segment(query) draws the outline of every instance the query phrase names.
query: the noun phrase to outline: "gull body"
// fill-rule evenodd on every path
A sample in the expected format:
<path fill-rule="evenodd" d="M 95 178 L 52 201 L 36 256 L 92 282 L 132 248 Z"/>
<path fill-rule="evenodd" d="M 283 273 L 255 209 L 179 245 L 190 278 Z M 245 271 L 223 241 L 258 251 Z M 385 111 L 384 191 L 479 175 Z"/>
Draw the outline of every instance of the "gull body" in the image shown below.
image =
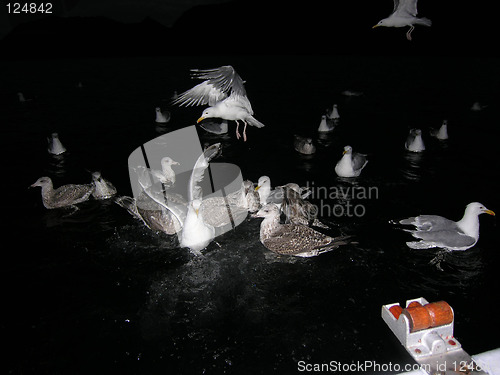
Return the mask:
<path fill-rule="evenodd" d="M 332 123 L 333 121 L 328 120 L 326 115 L 322 115 L 320 123 L 318 130 L 320 132 L 329 132 L 333 131 L 335 127 Z"/>
<path fill-rule="evenodd" d="M 431 130 L 430 134 L 440 140 L 447 140 L 448 138 L 447 124 L 447 120 L 443 120 L 443 122 L 440 128 L 438 129 L 431 129 Z"/>
<path fill-rule="evenodd" d="M 328 113 L 327 117 L 330 119 L 334 120 L 338 120 L 340 117 L 338 110 L 338 108 L 337 104 L 334 104 L 332 110 Z"/>
<path fill-rule="evenodd" d="M 169 157 L 163 157 L 161 160 L 161 165 L 162 169 L 161 171 L 157 170 L 151 170 L 151 174 L 159 181 L 164 184 L 170 185 L 174 184 L 176 180 L 176 176 L 174 170 L 172 169 L 172 165 L 178 165 L 180 164 Z"/>
<path fill-rule="evenodd" d="M 59 139 L 58 134 L 58 133 L 53 132 L 55 133 L 52 133 L 50 138 L 47 138 L 48 144 L 48 152 L 51 154 L 55 155 L 59 155 L 65 152 L 66 152 L 66 148 L 64 147 Z"/>
<path fill-rule="evenodd" d="M 404 27 L 409 26 L 410 28 L 406 34 L 407 40 L 412 40 L 411 34 L 415 27 L 414 25 L 421 25 L 429 27 L 433 24 L 430 19 L 424 17 L 420 18 L 417 17 L 417 0 L 394 0 L 394 5 L 393 12 L 390 16 L 379 21 L 373 28 L 381 26 L 388 27 Z"/>
<path fill-rule="evenodd" d="M 294 149 L 300 153 L 307 155 L 310 155 L 315 153 L 316 152 L 316 148 L 313 143 L 311 138 L 306 138 L 295 135 L 294 138 Z"/>
<path fill-rule="evenodd" d="M 420 152 L 425 151 L 425 147 L 422 136 L 422 133 L 420 129 L 411 129 L 405 143 L 405 147 L 408 151 L 415 152 Z"/>
<path fill-rule="evenodd" d="M 476 202 L 472 202 L 466 206 L 463 218 L 456 222 L 437 215 L 422 215 L 401 220 L 399 224 L 408 225 L 412 225 L 416 228 L 409 231 L 413 237 L 420 239 L 420 241 L 407 242 L 407 246 L 413 249 L 425 249 L 437 247 L 449 250 L 466 250 L 474 246 L 477 242 L 479 238 L 479 215 L 483 213 L 495 216 L 494 212 L 488 209 L 480 203 Z"/>
<path fill-rule="evenodd" d="M 239 121 L 244 122 L 243 138 L 246 142 L 246 128 L 248 124 L 259 128 L 265 126 L 253 117 L 254 113 L 244 87 L 244 82 L 236 72 L 233 67 L 228 65 L 213 69 L 203 70 L 193 69 L 193 78 L 205 80 L 191 89 L 181 94 L 172 102 L 176 104 L 189 106 L 194 105 L 203 105 L 207 104 L 210 106 L 204 110 L 201 116 L 197 121 L 198 123 L 207 118 L 221 118 L 225 120 L 235 121 L 237 125 L 236 132 L 236 136 L 239 140 L 241 136 L 239 132 Z"/>
<path fill-rule="evenodd" d="M 94 186 L 91 184 L 84 184 L 80 185 L 74 184 L 63 185 L 58 188 L 54 189 L 52 180 L 48 177 L 41 177 L 29 187 L 41 187 L 42 202 L 45 208 L 50 209 L 73 206 L 89 199 L 94 190 Z"/>
<path fill-rule="evenodd" d="M 156 123 L 168 123 L 170 120 L 171 116 L 170 112 L 166 111 L 161 111 L 161 109 L 160 107 L 156 107 L 155 110 L 156 115 L 155 120 Z"/>
<path fill-rule="evenodd" d="M 196 255 L 201 255 L 201 250 L 208 246 L 215 236 L 215 230 L 213 226 L 206 224 L 203 218 L 203 214 L 200 208 L 202 203 L 201 199 L 195 199 L 188 205 L 188 209 L 180 240 L 180 245 L 183 247 L 187 247 Z"/>
<path fill-rule="evenodd" d="M 115 195 L 117 191 L 113 184 L 102 177 L 100 172 L 93 172 L 92 175 L 92 183 L 94 186 L 94 190 L 91 195 L 96 199 L 106 199 L 110 198 Z"/>
<path fill-rule="evenodd" d="M 368 162 L 366 155 L 358 153 L 353 152 L 351 146 L 345 146 L 342 158 L 338 162 L 335 167 L 335 171 L 338 176 L 343 177 L 355 177 L 360 176 L 361 172 Z"/>

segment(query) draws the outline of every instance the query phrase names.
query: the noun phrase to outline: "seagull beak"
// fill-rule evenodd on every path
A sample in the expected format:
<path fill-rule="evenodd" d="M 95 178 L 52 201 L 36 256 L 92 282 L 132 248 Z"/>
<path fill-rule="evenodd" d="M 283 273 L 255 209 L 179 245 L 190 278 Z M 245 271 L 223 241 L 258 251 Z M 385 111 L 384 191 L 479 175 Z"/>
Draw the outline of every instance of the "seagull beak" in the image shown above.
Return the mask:
<path fill-rule="evenodd" d="M 254 190 L 254 191 L 258 191 L 259 190 L 261 186 L 259 185 L 260 186 L 256 186 Z"/>
<path fill-rule="evenodd" d="M 200 117 L 197 121 L 197 123 L 202 122 L 200 121 L 204 120 L 204 117 Z"/>
<path fill-rule="evenodd" d="M 343 151 L 343 155 L 345 155 L 347 152 L 348 151 Z"/>
<path fill-rule="evenodd" d="M 199 210 L 200 209 L 195 209 L 195 212 L 198 218 Z"/>
<path fill-rule="evenodd" d="M 381 25 L 377 24 L 373 26 L 372 29 L 373 29 L 380 26 Z"/>
<path fill-rule="evenodd" d="M 484 211 L 483 212 L 490 215 L 495 216 L 495 213 L 491 210 L 487 209 Z"/>

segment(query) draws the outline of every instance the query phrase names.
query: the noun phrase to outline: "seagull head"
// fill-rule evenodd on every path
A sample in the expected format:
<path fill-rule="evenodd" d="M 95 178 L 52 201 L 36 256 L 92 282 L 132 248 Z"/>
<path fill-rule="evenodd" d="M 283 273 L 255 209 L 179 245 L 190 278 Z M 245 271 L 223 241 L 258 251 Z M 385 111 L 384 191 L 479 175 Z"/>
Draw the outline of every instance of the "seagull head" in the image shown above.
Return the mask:
<path fill-rule="evenodd" d="M 191 203 L 192 206 L 195 212 L 197 217 L 198 217 L 200 208 L 202 203 L 201 199 L 194 199 Z"/>
<path fill-rule="evenodd" d="M 495 216 L 495 213 L 491 210 L 487 209 L 485 206 L 478 202 L 473 202 L 469 204 L 468 204 L 466 208 L 466 214 L 468 210 L 469 211 L 470 211 L 474 214 L 479 215 L 483 213 L 485 213 L 489 215 Z"/>
<path fill-rule="evenodd" d="M 51 184 L 51 179 L 48 177 L 40 177 L 36 182 L 29 186 L 31 187 L 31 188 L 39 186 L 42 187 Z"/>
<path fill-rule="evenodd" d="M 165 165 L 179 165 L 181 164 L 175 161 L 169 157 L 165 157 L 161 159 L 161 162 L 162 166 Z"/>
<path fill-rule="evenodd" d="M 352 147 L 348 145 L 349 146 L 345 146 L 344 149 L 343 155 L 347 154 L 348 153 L 352 153 Z"/>
<path fill-rule="evenodd" d="M 372 27 L 372 29 L 380 26 L 387 26 L 386 21 L 386 19 L 382 19 L 384 20 L 379 21 L 377 24 Z"/>
<path fill-rule="evenodd" d="M 200 118 L 197 120 L 197 124 L 206 118 L 209 118 L 218 117 L 218 116 L 214 108 L 212 107 L 208 107 L 210 108 L 205 109 L 202 114 Z"/>
<path fill-rule="evenodd" d="M 264 205 L 259 211 L 251 216 L 254 218 L 273 218 L 271 217 L 279 216 L 280 212 L 278 207 L 274 203 L 270 203 L 265 205 Z"/>

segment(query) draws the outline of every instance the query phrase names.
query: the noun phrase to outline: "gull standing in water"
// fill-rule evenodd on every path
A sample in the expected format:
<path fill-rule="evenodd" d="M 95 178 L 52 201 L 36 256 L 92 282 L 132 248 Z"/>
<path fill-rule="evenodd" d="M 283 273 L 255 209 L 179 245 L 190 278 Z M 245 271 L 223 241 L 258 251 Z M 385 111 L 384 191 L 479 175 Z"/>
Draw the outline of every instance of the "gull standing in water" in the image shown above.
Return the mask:
<path fill-rule="evenodd" d="M 401 27 L 410 26 L 409 30 L 407 31 L 406 36 L 408 40 L 412 40 L 411 34 L 417 24 L 430 27 L 432 23 L 430 19 L 424 17 L 420 18 L 417 17 L 417 0 L 394 0 L 394 4 L 393 13 L 388 17 L 383 19 L 376 24 L 373 28 L 381 26 L 390 27 Z"/>
<path fill-rule="evenodd" d="M 106 199 L 110 198 L 115 195 L 117 191 L 113 184 L 107 180 L 103 178 L 100 172 L 97 171 L 92 173 L 92 183 L 94 186 L 94 190 L 92 196 L 96 199 Z"/>
<path fill-rule="evenodd" d="M 246 128 L 248 124 L 260 128 L 264 125 L 253 117 L 253 111 L 244 86 L 244 82 L 236 72 L 233 67 L 228 65 L 213 69 L 203 70 L 193 69 L 192 78 L 202 79 L 204 81 L 183 93 L 178 96 L 172 103 L 186 106 L 199 105 L 210 105 L 203 112 L 201 116 L 197 121 L 198 123 L 207 118 L 220 118 L 227 120 L 235 121 L 237 125 L 236 130 L 236 136 L 238 140 L 241 136 L 239 130 L 239 121 L 244 122 L 243 138 L 246 142 Z"/>
<path fill-rule="evenodd" d="M 410 129 L 409 134 L 405 143 L 405 147 L 408 151 L 415 152 L 420 152 L 425 151 L 425 147 L 422 136 L 422 133 L 420 129 Z"/>
<path fill-rule="evenodd" d="M 61 141 L 59 140 L 58 133 L 54 132 L 55 133 L 52 133 L 50 138 L 47 138 L 48 144 L 48 152 L 53 155 L 59 155 L 65 152 L 66 152 L 66 148 L 62 145 Z"/>
<path fill-rule="evenodd" d="M 415 237 L 421 241 L 406 242 L 407 246 L 413 249 L 425 249 L 437 247 L 449 250 L 466 250 L 474 246 L 477 242 L 479 238 L 479 215 L 483 213 L 495 216 L 495 213 L 485 207 L 480 203 L 474 202 L 467 205 L 463 218 L 457 222 L 435 215 L 422 215 L 401 220 L 399 223 L 405 225 L 412 225 L 417 229 L 411 230 L 407 230 Z"/>
<path fill-rule="evenodd" d="M 447 140 L 448 138 L 447 124 L 447 120 L 443 120 L 441 127 L 438 129 L 431 129 L 430 132 L 431 136 L 435 137 L 439 140 Z"/>

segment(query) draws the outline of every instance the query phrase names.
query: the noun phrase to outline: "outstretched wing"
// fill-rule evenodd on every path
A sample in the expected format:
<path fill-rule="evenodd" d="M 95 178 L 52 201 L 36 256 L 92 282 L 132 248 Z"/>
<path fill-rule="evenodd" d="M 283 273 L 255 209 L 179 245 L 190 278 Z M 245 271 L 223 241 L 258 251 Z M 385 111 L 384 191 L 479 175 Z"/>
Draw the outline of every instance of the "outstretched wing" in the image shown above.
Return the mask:
<path fill-rule="evenodd" d="M 404 16 L 408 17 L 409 15 L 415 17 L 417 16 L 417 0 L 394 0 L 394 13 L 400 16 Z"/>
<path fill-rule="evenodd" d="M 176 104 L 189 106 L 194 105 L 203 105 L 208 104 L 212 106 L 218 102 L 226 98 L 230 93 L 239 96 L 246 96 L 246 92 L 244 86 L 244 82 L 236 72 L 233 67 L 228 65 L 213 69 L 202 70 L 198 69 L 192 69 L 192 78 L 204 80 L 204 82 L 181 94 L 172 104 Z"/>
<path fill-rule="evenodd" d="M 217 143 L 207 148 L 199 157 L 196 162 L 194 166 L 189 180 L 188 189 L 188 197 L 189 203 L 195 199 L 202 199 L 202 194 L 201 188 L 198 184 L 203 180 L 204 173 L 209 164 L 211 160 L 220 154 L 221 150 L 221 143 Z"/>

